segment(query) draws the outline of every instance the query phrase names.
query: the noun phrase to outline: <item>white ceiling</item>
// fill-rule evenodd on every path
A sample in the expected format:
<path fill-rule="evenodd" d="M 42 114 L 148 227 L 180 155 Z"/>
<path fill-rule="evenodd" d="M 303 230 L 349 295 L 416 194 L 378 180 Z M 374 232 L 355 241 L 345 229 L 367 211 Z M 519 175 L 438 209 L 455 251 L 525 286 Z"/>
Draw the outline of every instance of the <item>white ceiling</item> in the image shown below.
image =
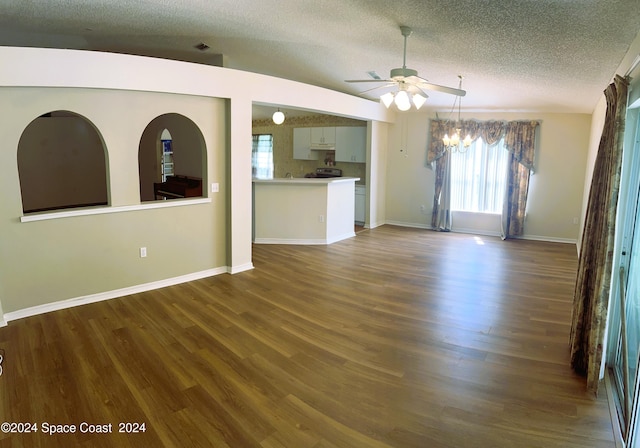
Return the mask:
<path fill-rule="evenodd" d="M 536 111 L 591 113 L 640 29 L 640 4 L 637 0 L 233 0 L 1 0 L 0 5 L 0 45 L 33 46 L 111 51 L 165 57 L 217 65 L 243 70 L 281 77 L 357 95 L 373 85 L 345 83 L 344 79 L 366 79 L 368 70 L 387 78 L 391 68 L 402 67 L 403 39 L 398 26 L 410 26 L 414 32 L 408 40 L 407 67 L 415 69 L 432 83 L 457 87 L 459 73 L 464 76 L 463 110 Z M 432 92 L 428 101 L 429 106 L 443 110 L 451 107 L 453 96 Z M 211 48 L 202 52 L 193 47 L 201 41 Z"/>

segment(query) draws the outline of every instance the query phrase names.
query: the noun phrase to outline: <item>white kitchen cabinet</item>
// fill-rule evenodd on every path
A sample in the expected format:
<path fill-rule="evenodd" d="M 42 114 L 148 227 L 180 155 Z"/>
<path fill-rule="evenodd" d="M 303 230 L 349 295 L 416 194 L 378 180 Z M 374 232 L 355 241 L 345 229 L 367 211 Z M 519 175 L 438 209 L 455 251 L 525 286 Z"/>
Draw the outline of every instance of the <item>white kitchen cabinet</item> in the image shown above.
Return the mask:
<path fill-rule="evenodd" d="M 321 147 L 325 146 L 333 148 L 336 142 L 336 127 L 311 127 L 311 145 L 315 147 Z"/>
<path fill-rule="evenodd" d="M 366 191 L 366 187 L 362 185 L 355 185 L 355 222 L 360 225 L 363 225 L 365 221 Z"/>
<path fill-rule="evenodd" d="M 310 149 L 311 147 L 311 128 L 293 128 L 293 159 L 310 160 L 319 160 L 319 152 Z"/>
<path fill-rule="evenodd" d="M 336 162 L 340 161 L 343 162 L 366 163 L 366 127 L 338 127 L 336 128 L 335 158 Z"/>

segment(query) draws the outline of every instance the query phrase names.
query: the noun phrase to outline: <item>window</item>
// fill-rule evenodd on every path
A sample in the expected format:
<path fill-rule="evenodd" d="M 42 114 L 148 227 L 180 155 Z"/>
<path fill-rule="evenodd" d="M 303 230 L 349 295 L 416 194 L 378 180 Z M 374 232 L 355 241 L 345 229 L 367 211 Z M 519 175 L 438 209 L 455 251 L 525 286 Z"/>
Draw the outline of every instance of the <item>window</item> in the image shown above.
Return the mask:
<path fill-rule="evenodd" d="M 273 137 L 269 134 L 253 134 L 252 153 L 252 177 L 260 179 L 269 179 L 273 178 Z"/>
<path fill-rule="evenodd" d="M 487 213 L 501 213 L 507 177 L 508 152 L 504 147 L 502 139 L 491 147 L 478 138 L 464 153 L 455 152 L 451 153 L 451 210 Z"/>

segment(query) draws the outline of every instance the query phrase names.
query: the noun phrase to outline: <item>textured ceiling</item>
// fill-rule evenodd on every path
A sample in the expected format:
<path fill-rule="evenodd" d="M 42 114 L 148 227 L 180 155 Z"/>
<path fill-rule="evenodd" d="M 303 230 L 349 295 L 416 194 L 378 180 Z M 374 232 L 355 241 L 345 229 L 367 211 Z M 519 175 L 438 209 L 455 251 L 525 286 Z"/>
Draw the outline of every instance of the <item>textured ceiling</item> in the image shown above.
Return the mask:
<path fill-rule="evenodd" d="M 398 26 L 410 26 L 414 33 L 408 38 L 407 67 L 415 69 L 432 83 L 457 87 L 458 75 L 464 75 L 463 88 L 468 92 L 462 103 L 463 110 L 502 110 L 591 113 L 640 28 L 640 4 L 637 0 L 314 0 L 1 0 L 0 5 L 0 45 L 32 46 L 112 51 L 172 58 L 223 66 L 290 79 L 356 95 L 373 86 L 366 84 L 347 84 L 344 79 L 367 79 L 371 70 L 386 78 L 391 68 L 402 67 L 403 39 Z M 454 97 L 434 91 L 427 102 L 432 107 L 444 109 L 451 106 Z M 193 47 L 201 41 L 211 47 L 203 52 Z"/>

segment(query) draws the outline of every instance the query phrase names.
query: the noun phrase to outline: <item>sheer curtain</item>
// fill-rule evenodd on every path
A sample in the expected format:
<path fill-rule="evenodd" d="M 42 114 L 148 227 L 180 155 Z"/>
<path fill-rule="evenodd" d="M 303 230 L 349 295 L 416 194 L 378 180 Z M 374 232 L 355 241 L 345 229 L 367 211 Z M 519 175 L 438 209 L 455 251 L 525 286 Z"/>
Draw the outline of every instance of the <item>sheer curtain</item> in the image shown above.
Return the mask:
<path fill-rule="evenodd" d="M 266 134 L 254 134 L 252 137 L 252 177 L 260 179 L 269 179 L 273 178 L 273 140 L 272 135 Z"/>
<path fill-rule="evenodd" d="M 451 158 L 451 209 L 464 211 L 488 213 L 501 213 L 503 205 L 503 200 L 506 184 L 508 153 L 504 148 L 500 139 L 493 145 L 487 144 L 480 136 L 465 153 L 452 153 Z"/>

